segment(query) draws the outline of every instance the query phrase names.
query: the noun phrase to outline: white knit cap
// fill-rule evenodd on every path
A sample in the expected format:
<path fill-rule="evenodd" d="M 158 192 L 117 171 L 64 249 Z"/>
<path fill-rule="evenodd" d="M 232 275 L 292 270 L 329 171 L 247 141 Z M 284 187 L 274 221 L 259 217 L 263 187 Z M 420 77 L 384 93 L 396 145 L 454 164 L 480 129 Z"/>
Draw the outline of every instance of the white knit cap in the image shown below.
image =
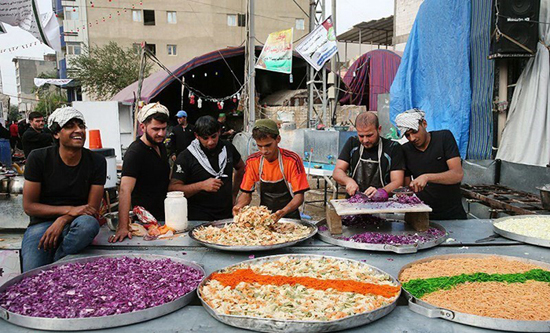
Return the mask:
<path fill-rule="evenodd" d="M 147 118 L 148 117 L 156 113 L 163 113 L 169 116 L 169 110 L 158 102 L 154 103 L 150 103 L 146 105 L 140 110 L 138 114 L 137 119 L 140 123 L 143 123 Z"/>
<path fill-rule="evenodd" d="M 62 128 L 66 123 L 72 119 L 78 119 L 85 123 L 84 117 L 82 113 L 73 107 L 69 106 L 64 106 L 57 109 L 48 117 L 48 127 L 51 127 L 55 122 Z"/>
<path fill-rule="evenodd" d="M 406 111 L 396 116 L 395 121 L 400 133 L 401 137 L 409 130 L 417 131 L 419 129 L 419 125 L 422 120 L 424 120 L 425 112 L 419 109 L 415 108 Z"/>

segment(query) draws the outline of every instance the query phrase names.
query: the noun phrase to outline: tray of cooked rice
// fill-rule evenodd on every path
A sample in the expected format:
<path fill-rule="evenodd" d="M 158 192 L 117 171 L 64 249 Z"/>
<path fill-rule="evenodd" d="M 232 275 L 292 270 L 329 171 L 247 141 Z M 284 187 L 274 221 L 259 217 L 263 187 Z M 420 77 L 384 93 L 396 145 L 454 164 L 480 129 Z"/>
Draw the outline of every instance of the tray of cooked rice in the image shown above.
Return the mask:
<path fill-rule="evenodd" d="M 394 309 L 401 292 L 400 284 L 395 278 L 383 271 L 366 263 L 348 259 L 317 255 L 294 254 L 271 256 L 245 261 L 214 272 L 201 283 L 198 290 L 199 298 L 209 314 L 219 321 L 232 326 L 262 332 L 329 332 L 347 329 L 372 322 L 388 314 Z"/>
<path fill-rule="evenodd" d="M 398 278 L 409 301 L 409 307 L 412 311 L 431 318 L 440 318 L 468 325 L 490 329 L 520 332 L 550 332 L 550 263 L 516 257 L 486 254 L 456 254 L 429 257 L 405 265 L 399 273 Z"/>
<path fill-rule="evenodd" d="M 514 216 L 501 218 L 493 221 L 493 226 L 494 232 L 504 237 L 526 243 L 546 247 L 550 247 L 550 216 L 542 215 L 522 215 L 518 216 Z"/>

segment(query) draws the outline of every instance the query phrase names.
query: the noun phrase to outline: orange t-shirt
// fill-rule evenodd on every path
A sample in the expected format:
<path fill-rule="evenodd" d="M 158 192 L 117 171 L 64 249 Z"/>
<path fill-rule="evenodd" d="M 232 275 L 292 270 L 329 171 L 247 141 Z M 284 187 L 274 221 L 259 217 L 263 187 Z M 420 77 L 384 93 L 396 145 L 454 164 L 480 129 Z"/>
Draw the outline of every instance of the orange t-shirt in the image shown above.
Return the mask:
<path fill-rule="evenodd" d="M 291 151 L 279 147 L 279 154 L 281 154 L 286 181 L 290 185 L 292 193 L 304 192 L 309 190 L 309 185 L 303 162 L 299 155 Z M 240 187 L 243 192 L 253 192 L 255 184 L 260 181 L 259 172 L 261 158 L 262 154 L 258 152 L 249 156 L 246 163 L 245 173 Z M 261 179 L 265 181 L 280 181 L 283 177 L 280 168 L 278 159 L 272 162 L 270 162 L 264 159 Z"/>

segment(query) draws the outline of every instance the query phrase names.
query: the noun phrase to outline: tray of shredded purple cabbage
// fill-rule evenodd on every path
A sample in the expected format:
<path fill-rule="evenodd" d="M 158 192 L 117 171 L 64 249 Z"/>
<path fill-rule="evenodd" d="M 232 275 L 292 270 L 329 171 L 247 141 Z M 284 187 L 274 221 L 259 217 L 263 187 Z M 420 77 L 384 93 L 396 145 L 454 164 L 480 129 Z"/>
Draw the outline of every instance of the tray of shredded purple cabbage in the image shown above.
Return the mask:
<path fill-rule="evenodd" d="M 195 291 L 205 274 L 201 266 L 193 262 L 173 257 L 154 255 L 131 255 L 123 256 L 110 255 L 97 257 L 89 257 L 54 263 L 25 273 L 5 283 L 0 289 L 0 312 L 8 311 L 9 315 L 2 318 L 24 327 L 57 330 L 86 330 L 126 325 L 154 318 L 176 310 L 188 304 L 195 295 Z"/>
<path fill-rule="evenodd" d="M 415 230 L 412 226 L 402 221 L 397 221 L 387 220 L 373 215 L 365 214 L 360 215 L 351 215 L 342 217 L 342 235 L 332 235 L 326 225 L 318 225 L 318 237 L 322 240 L 328 243 L 348 248 L 377 251 L 383 251 L 399 253 L 413 253 L 419 250 L 434 247 L 442 243 L 446 237 L 446 231 L 441 225 L 434 223 L 430 223 L 430 227 L 427 231 L 419 232 Z"/>

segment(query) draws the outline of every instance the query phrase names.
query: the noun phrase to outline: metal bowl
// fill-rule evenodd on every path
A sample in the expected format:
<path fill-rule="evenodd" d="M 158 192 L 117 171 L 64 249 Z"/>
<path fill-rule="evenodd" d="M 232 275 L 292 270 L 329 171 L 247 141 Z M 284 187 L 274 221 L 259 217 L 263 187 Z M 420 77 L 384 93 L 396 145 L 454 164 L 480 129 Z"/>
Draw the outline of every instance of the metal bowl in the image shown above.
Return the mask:
<path fill-rule="evenodd" d="M 318 230 L 316 225 L 310 222 L 300 220 L 283 218 L 279 220 L 279 223 L 292 223 L 304 225 L 310 228 L 310 233 L 303 238 L 292 241 L 270 245 L 249 245 L 251 246 L 240 245 L 236 246 L 232 245 L 226 245 L 206 242 L 195 237 L 194 232 L 197 229 L 204 226 L 212 226 L 220 228 L 228 224 L 233 223 L 233 219 L 227 219 L 198 225 L 192 228 L 189 232 L 190 238 L 199 243 L 207 247 L 221 250 L 242 252 L 255 251 L 263 251 L 276 249 L 295 245 L 312 237 L 316 234 Z"/>
<path fill-rule="evenodd" d="M 401 294 L 401 290 L 396 298 L 392 303 L 377 309 L 335 320 L 327 321 L 285 320 L 246 316 L 228 315 L 217 312 L 206 303 L 202 297 L 201 292 L 202 289 L 210 277 L 210 276 L 202 280 L 198 287 L 197 293 L 203 305 L 209 314 L 219 321 L 235 327 L 262 332 L 331 332 L 349 329 L 355 327 L 367 324 L 385 316 L 393 311 Z M 232 266 L 241 265 L 245 263 L 255 264 L 254 263 L 275 261 L 285 256 L 292 258 L 327 258 L 351 262 L 358 262 L 354 260 L 328 256 L 300 254 L 288 254 L 282 255 L 269 256 L 251 260 L 248 260 Z M 361 262 L 359 263 L 389 277 L 392 282 L 399 283 L 393 276 L 376 267 Z M 230 266 L 221 270 L 229 268 Z"/>
<path fill-rule="evenodd" d="M 412 295 L 403 287 L 403 291 L 409 301 L 409 309 L 414 312 L 430 318 L 439 318 L 467 325 L 484 328 L 502 331 L 527 332 L 548 332 L 550 327 L 550 321 L 537 321 L 515 320 L 487 317 L 460 312 L 438 307 L 417 298 Z M 544 268 L 550 271 L 550 265 L 549 263 L 518 257 L 489 254 L 453 254 L 449 255 L 441 255 L 429 257 L 412 262 L 402 267 L 398 275 L 398 279 L 404 270 L 414 265 L 429 262 L 435 260 L 439 260 L 465 258 L 485 258 L 495 256 L 510 260 L 519 261 L 536 265 Z M 204 283 L 204 279 L 200 284 Z"/>
<path fill-rule="evenodd" d="M 10 323 L 28 328 L 42 330 L 65 331 L 72 331 L 102 329 L 113 327 L 123 326 L 145 321 L 159 317 L 177 310 L 185 306 L 191 302 L 195 296 L 195 289 L 183 296 L 170 302 L 161 305 L 146 309 L 117 315 L 112 315 L 99 317 L 77 318 L 47 318 L 26 316 L 12 312 L 0 307 L 0 317 Z M 95 256 L 63 261 L 58 262 L 37 268 L 15 277 L 3 284 L 0 288 L 0 292 L 5 291 L 8 287 L 17 283 L 27 277 L 37 275 L 43 271 L 53 267 L 70 263 L 84 263 L 103 258 L 123 257 L 140 258 L 147 260 L 169 259 L 193 268 L 199 270 L 205 276 L 205 271 L 201 266 L 194 262 L 174 257 L 158 255 L 144 254 L 126 254 L 124 255 L 109 255 Z"/>

